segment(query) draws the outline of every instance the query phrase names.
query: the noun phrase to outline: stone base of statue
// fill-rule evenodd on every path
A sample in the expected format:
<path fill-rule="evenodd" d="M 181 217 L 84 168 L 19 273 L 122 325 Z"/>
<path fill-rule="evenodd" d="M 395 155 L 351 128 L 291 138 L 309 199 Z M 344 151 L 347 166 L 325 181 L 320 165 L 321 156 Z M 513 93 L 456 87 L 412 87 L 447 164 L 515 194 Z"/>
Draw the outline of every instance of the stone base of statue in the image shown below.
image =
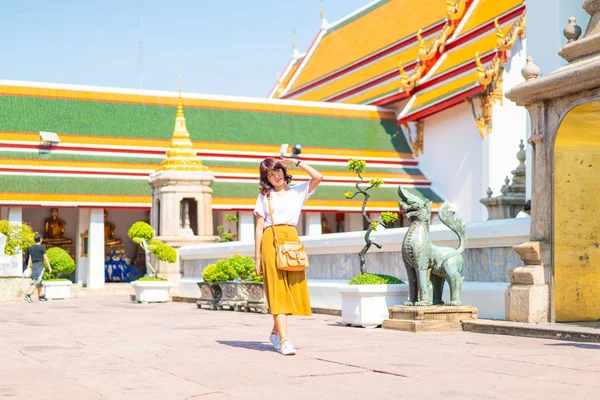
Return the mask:
<path fill-rule="evenodd" d="M 470 306 L 394 306 L 389 308 L 390 319 L 383 321 L 382 327 L 388 329 L 392 329 L 411 332 L 437 332 L 462 331 L 462 320 L 476 320 L 478 312 L 477 308 Z"/>
<path fill-rule="evenodd" d="M 121 259 L 126 260 L 129 265 L 130 261 L 127 255 L 125 246 L 121 241 L 117 242 L 109 243 L 105 244 L 105 260 L 108 260 L 112 256 L 116 259 Z M 114 251 L 114 256 L 112 255 Z"/>

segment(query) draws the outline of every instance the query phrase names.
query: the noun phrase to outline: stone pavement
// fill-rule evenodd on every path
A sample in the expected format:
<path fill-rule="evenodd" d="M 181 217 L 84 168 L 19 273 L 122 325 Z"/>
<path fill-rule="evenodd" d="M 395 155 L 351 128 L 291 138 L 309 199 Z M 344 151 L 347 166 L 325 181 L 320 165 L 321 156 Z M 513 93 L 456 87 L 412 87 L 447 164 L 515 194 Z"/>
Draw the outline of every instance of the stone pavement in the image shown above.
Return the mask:
<path fill-rule="evenodd" d="M 285 357 L 273 351 L 268 344 L 271 316 L 248 313 L 201 310 L 189 303 L 139 304 L 129 302 L 126 296 L 91 296 L 71 300 L 29 304 L 25 302 L 0 304 L 0 398 L 15 399 L 233 399 L 383 399 L 415 397 L 422 399 L 585 399 L 597 399 L 600 395 L 600 344 L 574 342 L 461 332 L 414 334 L 388 330 L 343 327 L 339 317 L 326 315 L 291 318 L 290 332 L 299 352 L 297 356 Z"/>

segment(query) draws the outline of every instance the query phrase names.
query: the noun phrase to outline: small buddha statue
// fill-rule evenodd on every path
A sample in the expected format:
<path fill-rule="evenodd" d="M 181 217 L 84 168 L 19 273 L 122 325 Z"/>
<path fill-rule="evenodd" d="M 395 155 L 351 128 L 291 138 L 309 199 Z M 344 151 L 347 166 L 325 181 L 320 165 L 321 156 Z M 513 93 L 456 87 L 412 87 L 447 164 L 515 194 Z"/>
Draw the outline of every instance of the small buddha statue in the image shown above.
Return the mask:
<path fill-rule="evenodd" d="M 46 220 L 44 226 L 44 239 L 47 243 L 58 244 L 68 244 L 72 243 L 72 239 L 65 238 L 63 237 L 64 231 L 65 233 L 66 222 L 58 217 L 58 208 L 51 208 L 51 217 Z"/>
<path fill-rule="evenodd" d="M 108 215 L 108 211 L 104 209 L 104 235 L 105 245 L 111 245 L 120 244 L 123 242 L 119 239 L 114 238 L 116 226 L 111 222 L 107 220 Z"/>
<path fill-rule="evenodd" d="M 323 216 L 321 220 L 322 234 L 327 234 L 332 233 L 332 231 L 328 226 L 328 222 L 326 218 L 324 217 Z"/>

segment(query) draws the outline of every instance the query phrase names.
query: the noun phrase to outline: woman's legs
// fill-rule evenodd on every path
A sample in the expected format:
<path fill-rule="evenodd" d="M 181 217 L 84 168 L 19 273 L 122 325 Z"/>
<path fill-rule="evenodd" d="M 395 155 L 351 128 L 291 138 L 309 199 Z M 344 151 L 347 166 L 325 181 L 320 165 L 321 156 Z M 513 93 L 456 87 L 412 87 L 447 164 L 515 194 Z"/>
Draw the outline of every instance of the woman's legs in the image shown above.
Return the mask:
<path fill-rule="evenodd" d="M 280 339 L 282 341 L 287 339 L 287 315 L 285 314 L 275 314 L 277 315 L 273 315 L 274 323 L 273 329 L 272 332 L 275 333 L 279 333 Z"/>

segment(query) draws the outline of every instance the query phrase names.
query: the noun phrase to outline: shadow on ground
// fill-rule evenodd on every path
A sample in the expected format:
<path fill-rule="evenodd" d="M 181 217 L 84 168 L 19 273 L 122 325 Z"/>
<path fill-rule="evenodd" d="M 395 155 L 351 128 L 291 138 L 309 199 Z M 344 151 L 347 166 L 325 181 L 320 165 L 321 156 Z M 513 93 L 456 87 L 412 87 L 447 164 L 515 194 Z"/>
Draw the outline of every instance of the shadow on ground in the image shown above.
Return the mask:
<path fill-rule="evenodd" d="M 587 349 L 591 349 L 600 350 L 600 344 L 579 343 L 553 343 L 549 344 L 545 344 L 548 346 L 557 347 L 557 346 L 562 347 L 573 347 Z"/>
<path fill-rule="evenodd" d="M 270 351 L 270 352 L 274 351 L 272 344 L 266 344 L 261 342 L 253 341 L 226 341 L 218 340 L 217 343 L 225 345 L 232 347 L 242 348 L 259 351 Z"/>

